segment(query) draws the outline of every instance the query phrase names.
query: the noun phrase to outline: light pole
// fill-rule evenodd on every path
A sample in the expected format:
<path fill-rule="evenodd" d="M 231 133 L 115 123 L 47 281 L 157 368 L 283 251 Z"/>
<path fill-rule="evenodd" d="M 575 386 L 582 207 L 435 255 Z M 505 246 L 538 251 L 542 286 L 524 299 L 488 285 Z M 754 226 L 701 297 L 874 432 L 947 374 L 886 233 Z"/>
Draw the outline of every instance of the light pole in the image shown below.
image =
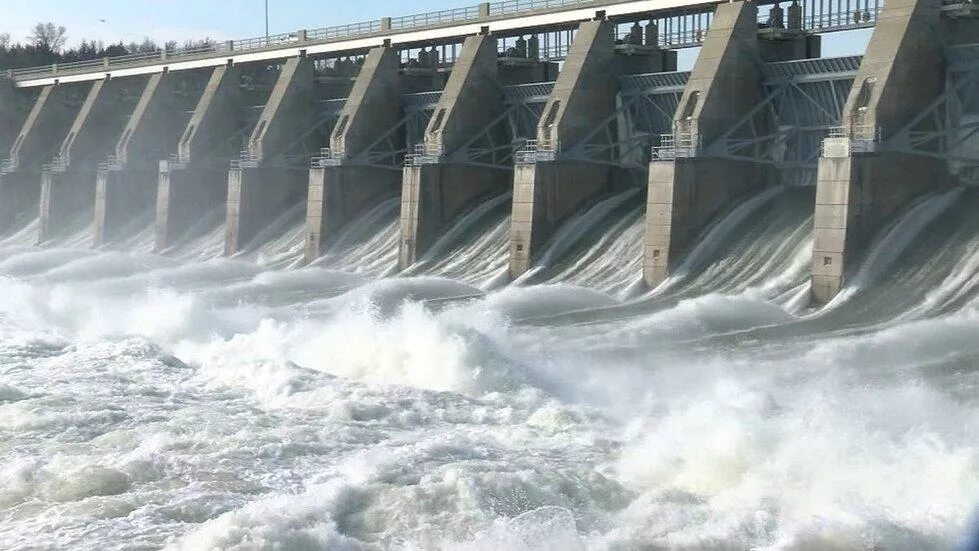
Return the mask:
<path fill-rule="evenodd" d="M 269 40 L 269 27 L 268 4 L 268 0 L 265 0 L 265 29 L 266 43 L 268 46 Z"/>

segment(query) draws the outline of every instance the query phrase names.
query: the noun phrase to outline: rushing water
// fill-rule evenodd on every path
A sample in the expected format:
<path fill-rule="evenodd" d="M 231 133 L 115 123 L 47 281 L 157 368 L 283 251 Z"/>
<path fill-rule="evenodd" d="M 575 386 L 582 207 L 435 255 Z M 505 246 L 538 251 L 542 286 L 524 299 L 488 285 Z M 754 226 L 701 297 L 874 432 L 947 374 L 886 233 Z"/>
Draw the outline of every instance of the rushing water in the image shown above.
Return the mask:
<path fill-rule="evenodd" d="M 235 258 L 222 258 L 220 212 L 202 219 L 195 233 L 161 255 L 153 255 L 150 220 L 135 221 L 130 238 L 91 251 L 89 227 L 82 216 L 45 247 L 35 247 L 36 221 L 0 239 L 0 549 L 474 549 L 478 550 L 673 549 L 950 549 L 959 540 L 979 495 L 979 192 L 958 190 L 923 198 L 876 238 L 856 278 L 831 307 L 812 311 L 804 304 L 812 245 L 812 189 L 792 188 L 749 197 L 710 227 L 674 278 L 649 294 L 638 290 L 644 206 L 638 192 L 623 192 L 584 210 L 555 235 L 534 272 L 517 285 L 500 285 L 506 262 L 508 195 L 490 199 L 450 227 L 432 253 L 405 275 L 397 275 L 398 200 L 385 201 L 345 230 L 312 267 L 297 268 L 302 251 L 301 205 L 287 212 Z"/>

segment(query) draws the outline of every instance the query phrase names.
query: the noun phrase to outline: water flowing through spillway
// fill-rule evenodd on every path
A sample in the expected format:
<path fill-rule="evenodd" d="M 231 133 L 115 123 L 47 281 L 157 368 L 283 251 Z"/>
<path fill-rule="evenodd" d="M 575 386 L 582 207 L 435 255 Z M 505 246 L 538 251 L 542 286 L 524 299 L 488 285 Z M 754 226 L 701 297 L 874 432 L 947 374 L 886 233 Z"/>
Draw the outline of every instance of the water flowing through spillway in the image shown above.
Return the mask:
<path fill-rule="evenodd" d="M 872 239 L 843 297 L 828 309 L 809 310 L 794 303 L 806 289 L 812 246 L 813 189 L 791 188 L 762 192 L 730 206 L 706 229 L 670 284 L 650 294 L 637 293 L 644 214 L 641 193 L 623 192 L 584 209 L 553 238 L 534 275 L 516 285 L 498 285 L 506 266 L 510 196 L 491 197 L 453 222 L 418 267 L 396 274 L 400 201 L 386 199 L 342 230 L 313 265 L 299 268 L 304 232 L 300 206 L 285 213 L 236 257 L 222 259 L 223 213 L 216 209 L 167 251 L 153 255 L 149 220 L 134 222 L 131 236 L 93 251 L 89 223 L 80 218 L 45 247 L 36 247 L 36 221 L 0 237 L 0 548 L 95 549 L 427 549 L 474 550 L 675 549 L 951 549 L 963 533 L 979 491 L 979 192 L 961 189 L 922 197 Z"/>
<path fill-rule="evenodd" d="M 455 222 L 431 248 L 417 264 L 407 269 L 403 275 L 407 276 L 424 274 L 453 279 L 475 285 L 485 284 L 492 281 L 494 277 L 507 269 L 510 221 L 511 194 L 507 193 L 488 199 Z"/>

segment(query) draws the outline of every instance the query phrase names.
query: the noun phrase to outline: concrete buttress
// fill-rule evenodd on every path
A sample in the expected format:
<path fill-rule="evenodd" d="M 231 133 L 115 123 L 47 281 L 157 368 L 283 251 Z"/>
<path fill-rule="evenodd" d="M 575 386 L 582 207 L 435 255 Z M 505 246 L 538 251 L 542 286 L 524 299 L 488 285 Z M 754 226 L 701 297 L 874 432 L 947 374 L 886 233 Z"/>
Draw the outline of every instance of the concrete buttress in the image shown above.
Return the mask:
<path fill-rule="evenodd" d="M 711 26 L 680 101 L 674 119 L 675 153 L 668 159 L 653 159 L 649 171 L 643 269 L 644 284 L 655 288 L 676 268 L 711 221 L 734 206 L 737 199 L 753 191 L 778 182 L 778 172 L 766 164 L 726 159 L 714 153 L 725 133 L 752 111 L 765 97 L 761 67 L 763 63 L 818 56 L 818 37 L 811 37 L 800 31 L 785 31 L 775 40 L 759 37 L 757 3 L 743 1 L 718 4 Z"/>
<path fill-rule="evenodd" d="M 124 82 L 123 78 L 94 81 L 53 162 L 42 174 L 38 242 L 42 243 L 55 236 L 73 216 L 91 212 L 95 194 L 97 167 L 98 162 L 106 157 L 124 125 L 131 106 L 126 93 L 130 85 L 137 85 L 141 79 Z"/>
<path fill-rule="evenodd" d="M 174 158 L 160 161 L 156 202 L 155 251 L 162 251 L 170 246 L 211 210 L 226 205 L 228 184 L 227 171 L 228 162 L 235 153 L 234 140 L 241 126 L 239 119 L 243 102 L 239 88 L 240 78 L 238 69 L 232 66 L 221 66 L 214 68 L 177 145 L 177 153 Z"/>
<path fill-rule="evenodd" d="M 310 167 L 306 217 L 305 260 L 308 264 L 317 258 L 342 227 L 382 200 L 397 194 L 401 183 L 401 172 L 391 168 L 371 165 L 361 158 L 376 141 L 397 126 L 403 112 L 401 95 L 400 58 L 398 52 L 391 48 L 380 47 L 371 50 L 364 63 L 330 137 L 330 149 L 337 164 Z M 402 132 L 391 136 L 395 149 L 403 147 L 405 138 Z"/>
<path fill-rule="evenodd" d="M 844 109 L 844 138 L 827 138 L 818 168 L 811 289 L 811 300 L 816 306 L 829 302 L 843 287 L 878 230 L 909 205 L 915 195 L 952 184 L 947 161 L 898 151 L 878 150 L 878 143 L 885 141 L 943 93 L 946 82 L 944 48 L 958 40 L 979 41 L 979 19 L 963 19 L 953 22 L 943 22 L 940 3 L 935 0 L 892 0 L 884 5 Z"/>
<path fill-rule="evenodd" d="M 314 62 L 302 56 L 286 61 L 248 142 L 245 162 L 228 172 L 228 183 L 225 254 L 229 256 L 241 251 L 270 223 L 285 211 L 288 207 L 301 201 L 305 194 L 308 181 L 307 166 L 289 166 L 282 157 L 298 143 L 304 141 L 304 133 L 309 129 L 311 116 L 314 112 Z"/>
<path fill-rule="evenodd" d="M 424 156 L 433 162 L 423 161 L 407 165 L 403 170 L 399 268 L 404 269 L 420 259 L 435 242 L 445 225 L 475 205 L 479 198 L 504 192 L 510 186 L 510 171 L 500 168 L 470 165 L 463 162 L 452 162 L 452 155 L 461 150 L 479 133 L 486 130 L 503 112 L 503 92 L 498 80 L 497 41 L 488 35 L 467 37 L 425 133 Z"/>
<path fill-rule="evenodd" d="M 152 208 L 157 189 L 158 171 L 158 160 L 168 152 L 168 140 L 172 139 L 175 126 L 180 119 L 176 116 L 177 107 L 174 100 L 176 79 L 165 73 L 157 73 L 148 78 L 137 103 L 115 147 L 114 159 L 109 162 L 107 168 L 100 169 L 97 176 L 96 193 L 94 246 L 101 246 L 106 242 L 120 237 L 119 232 L 126 223 Z"/>
<path fill-rule="evenodd" d="M 68 99 L 68 87 L 64 85 L 49 85 L 41 89 L 11 146 L 6 160 L 8 164 L 0 174 L 0 229 L 5 229 L 37 214 L 41 187 L 38 181 L 38 175 L 42 163 L 50 159 L 72 120 L 74 113 Z"/>

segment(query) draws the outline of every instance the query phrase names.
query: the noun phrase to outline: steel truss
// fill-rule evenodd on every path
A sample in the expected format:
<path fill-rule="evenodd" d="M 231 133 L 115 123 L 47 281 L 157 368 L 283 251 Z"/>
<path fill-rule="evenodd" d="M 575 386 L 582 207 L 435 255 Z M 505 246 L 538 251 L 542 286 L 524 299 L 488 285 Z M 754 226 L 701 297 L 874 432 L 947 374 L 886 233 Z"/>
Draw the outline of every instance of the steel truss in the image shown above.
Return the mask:
<path fill-rule="evenodd" d="M 795 169 L 802 172 L 815 170 L 822 151 L 822 143 L 832 129 L 842 125 L 844 107 L 861 60 L 861 56 L 817 59 L 765 64 L 763 68 L 765 97 L 718 139 L 706 145 L 702 151 L 702 155 L 768 164 L 783 169 Z"/>
<path fill-rule="evenodd" d="M 945 91 L 907 124 L 890 137 L 886 137 L 881 149 L 943 159 L 949 161 L 953 172 L 962 176 L 967 180 L 979 183 L 979 43 L 949 48 L 946 53 L 948 62 Z"/>
<path fill-rule="evenodd" d="M 619 78 L 621 90 L 616 99 L 616 109 L 588 132 L 577 143 L 563 144 L 556 141 L 550 142 L 528 141 L 525 148 L 517 154 L 517 162 L 521 164 L 567 160 L 607 165 L 632 170 L 645 170 L 650 160 L 649 150 L 657 143 L 661 134 L 671 130 L 676 109 L 689 76 L 689 72 L 667 72 L 625 76 Z"/>

